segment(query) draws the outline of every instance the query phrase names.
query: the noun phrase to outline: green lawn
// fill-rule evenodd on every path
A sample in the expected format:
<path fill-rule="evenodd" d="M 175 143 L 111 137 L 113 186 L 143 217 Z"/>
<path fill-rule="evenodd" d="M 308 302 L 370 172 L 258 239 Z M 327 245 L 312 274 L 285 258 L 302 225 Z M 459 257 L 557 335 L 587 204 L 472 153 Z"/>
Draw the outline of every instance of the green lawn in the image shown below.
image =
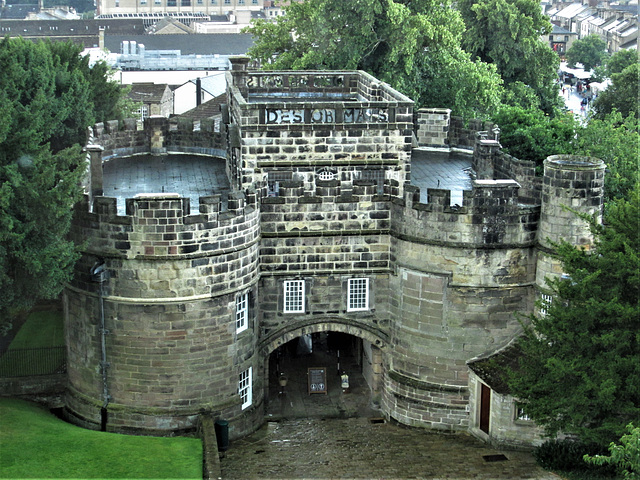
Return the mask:
<path fill-rule="evenodd" d="M 104 479 L 127 478 L 164 478 L 179 479 L 202 478 L 202 447 L 199 439 L 182 437 L 163 438 L 121 435 L 83 429 L 64 422 L 37 405 L 17 399 L 0 398 L 0 478 L 99 478 Z"/>
<path fill-rule="evenodd" d="M 9 348 L 11 349 L 38 348 L 60 346 L 64 346 L 63 316 L 61 311 L 34 311 L 29 314 L 27 319 L 16 335 Z"/>
<path fill-rule="evenodd" d="M 64 347 L 63 317 L 61 311 L 36 311 L 31 313 L 11 343 L 8 350 L 0 359 L 0 376 L 22 376 L 41 375 L 55 373 L 60 369 L 64 362 L 65 353 L 63 348 L 52 349 L 49 347 Z"/>

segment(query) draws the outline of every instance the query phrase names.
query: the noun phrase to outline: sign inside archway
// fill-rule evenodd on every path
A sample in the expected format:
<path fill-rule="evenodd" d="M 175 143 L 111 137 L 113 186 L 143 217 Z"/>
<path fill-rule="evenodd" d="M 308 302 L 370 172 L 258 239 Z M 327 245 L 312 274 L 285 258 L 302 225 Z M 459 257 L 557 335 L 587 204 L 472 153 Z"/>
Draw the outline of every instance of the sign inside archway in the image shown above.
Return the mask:
<path fill-rule="evenodd" d="M 326 368 L 322 367 L 317 367 L 313 368 L 308 368 L 308 390 L 309 394 L 316 394 L 320 393 L 326 395 L 327 393 Z"/>

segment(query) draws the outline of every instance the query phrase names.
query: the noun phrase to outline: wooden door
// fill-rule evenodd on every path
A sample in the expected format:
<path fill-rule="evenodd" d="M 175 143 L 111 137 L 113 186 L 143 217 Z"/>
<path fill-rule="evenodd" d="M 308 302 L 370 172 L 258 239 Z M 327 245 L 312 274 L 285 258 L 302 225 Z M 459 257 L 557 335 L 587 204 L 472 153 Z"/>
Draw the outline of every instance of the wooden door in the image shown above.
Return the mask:
<path fill-rule="evenodd" d="M 480 407 L 480 418 L 479 422 L 480 430 L 481 430 L 489 435 L 490 404 L 491 400 L 491 391 L 489 387 L 484 384 L 481 384 Z"/>

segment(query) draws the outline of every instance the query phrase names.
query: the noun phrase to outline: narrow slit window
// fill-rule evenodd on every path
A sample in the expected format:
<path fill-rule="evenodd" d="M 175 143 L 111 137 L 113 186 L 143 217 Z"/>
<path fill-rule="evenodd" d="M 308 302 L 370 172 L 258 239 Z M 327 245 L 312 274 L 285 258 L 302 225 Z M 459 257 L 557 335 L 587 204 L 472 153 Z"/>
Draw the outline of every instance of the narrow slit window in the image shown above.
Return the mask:
<path fill-rule="evenodd" d="M 242 409 L 244 410 L 252 404 L 252 367 L 249 367 L 248 369 L 239 374 L 238 391 L 242 401 Z"/>
<path fill-rule="evenodd" d="M 240 333 L 248 328 L 248 293 L 245 293 L 237 297 L 236 302 L 236 333 Z"/>

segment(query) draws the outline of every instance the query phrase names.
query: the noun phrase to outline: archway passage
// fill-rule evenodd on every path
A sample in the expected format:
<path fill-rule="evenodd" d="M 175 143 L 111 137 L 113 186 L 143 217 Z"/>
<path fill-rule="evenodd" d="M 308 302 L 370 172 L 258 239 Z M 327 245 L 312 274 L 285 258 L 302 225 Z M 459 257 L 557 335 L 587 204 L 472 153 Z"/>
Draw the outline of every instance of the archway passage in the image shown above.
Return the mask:
<path fill-rule="evenodd" d="M 300 336 L 280 346 L 269 355 L 267 372 L 269 372 L 267 392 L 266 415 L 269 420 L 316 417 L 325 418 L 333 418 L 364 417 L 374 418 L 382 416 L 377 404 L 378 377 L 376 373 L 381 370 L 381 355 L 379 349 L 355 336 L 338 332 L 319 332 Z M 348 376 L 348 388 L 346 385 L 344 375 Z"/>

